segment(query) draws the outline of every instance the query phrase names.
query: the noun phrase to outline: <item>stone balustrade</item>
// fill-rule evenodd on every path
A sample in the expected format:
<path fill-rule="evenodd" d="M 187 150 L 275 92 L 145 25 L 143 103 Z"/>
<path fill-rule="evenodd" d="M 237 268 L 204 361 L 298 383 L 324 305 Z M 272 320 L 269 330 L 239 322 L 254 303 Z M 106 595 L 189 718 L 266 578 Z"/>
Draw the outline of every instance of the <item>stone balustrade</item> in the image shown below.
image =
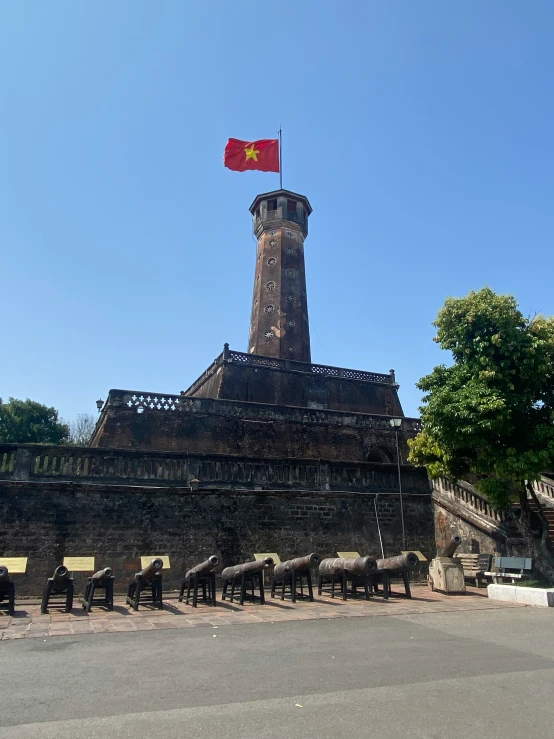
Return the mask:
<path fill-rule="evenodd" d="M 91 484 L 150 485 L 159 486 L 188 487 L 193 478 L 200 480 L 201 487 L 228 489 L 278 489 L 367 492 L 398 491 L 397 466 L 392 464 L 304 459 L 263 459 L 226 455 L 215 455 L 149 452 L 81 447 L 0 444 L 0 480 L 73 481 Z M 408 494 L 426 489 L 425 470 L 416 469 L 408 465 L 402 465 L 403 491 Z"/>
<path fill-rule="evenodd" d="M 433 492 L 438 494 L 439 497 L 445 497 L 474 512 L 478 515 L 486 518 L 497 525 L 501 525 L 506 519 L 506 512 L 494 509 L 486 498 L 475 491 L 471 486 L 454 483 L 444 478 L 439 478 L 433 481 Z"/>

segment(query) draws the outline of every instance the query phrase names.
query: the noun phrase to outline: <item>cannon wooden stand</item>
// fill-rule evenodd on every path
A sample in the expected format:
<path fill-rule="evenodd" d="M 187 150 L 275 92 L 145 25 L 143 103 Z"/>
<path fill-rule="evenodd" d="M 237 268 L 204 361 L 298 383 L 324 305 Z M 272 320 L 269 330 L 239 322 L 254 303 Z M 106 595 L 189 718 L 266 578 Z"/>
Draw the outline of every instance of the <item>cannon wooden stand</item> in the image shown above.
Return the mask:
<path fill-rule="evenodd" d="M 180 594 L 178 599 L 181 603 L 184 598 L 184 592 L 186 587 L 187 591 L 185 602 L 188 606 L 192 590 L 192 606 L 197 608 L 198 600 L 198 594 L 200 587 L 202 591 L 202 601 L 209 606 L 216 606 L 216 595 L 215 572 L 212 572 L 206 575 L 198 573 L 194 573 L 188 580 L 184 580 L 181 586 Z"/>
<path fill-rule="evenodd" d="M 162 584 L 162 576 L 159 574 L 149 581 L 137 574 L 135 581 L 129 584 L 126 600 L 126 603 L 132 607 L 134 611 L 138 610 L 140 604 L 144 605 L 146 604 L 151 605 L 159 609 L 163 609 Z"/>
<path fill-rule="evenodd" d="M 358 588 L 363 588 L 365 600 L 369 600 L 373 591 L 375 573 L 370 573 L 359 575 L 345 570 L 341 572 L 331 573 L 327 575 L 319 575 L 318 590 L 319 595 L 325 593 L 330 594 L 331 598 L 335 598 L 335 593 L 337 589 L 343 600 L 347 600 L 348 593 L 354 597 L 359 597 Z M 385 592 L 383 597 L 388 598 L 388 594 Z"/>
<path fill-rule="evenodd" d="M 41 613 L 45 615 L 52 600 L 54 605 L 60 605 L 65 602 L 65 612 L 71 612 L 73 605 L 74 587 L 73 578 L 69 576 L 68 570 L 65 566 L 61 565 L 54 572 L 53 577 L 49 578 L 44 592 L 41 607 Z"/>
<path fill-rule="evenodd" d="M 3 607 L 1 604 L 0 608 L 6 608 L 8 615 L 13 616 L 15 608 L 15 586 L 9 575 L 8 568 L 0 565 L 0 604 L 7 600 L 7 602 Z"/>
<path fill-rule="evenodd" d="M 298 596 L 304 598 L 304 582 L 305 580 L 308 592 L 308 600 L 314 601 L 313 593 L 312 580 L 310 568 L 317 566 L 320 562 L 320 557 L 314 553 L 280 563 L 275 566 L 271 580 L 271 597 L 274 598 L 277 586 L 281 585 L 281 600 L 284 600 L 288 585 L 292 602 L 295 603 Z"/>
<path fill-rule="evenodd" d="M 294 569 L 278 577 L 273 574 L 271 582 L 271 597 L 275 599 L 275 594 L 277 586 L 281 585 L 281 594 L 280 601 L 285 599 L 287 586 L 291 596 L 291 601 L 294 603 L 298 597 L 302 598 L 306 597 L 304 593 L 304 581 L 305 581 L 308 593 L 307 596 L 310 601 L 314 601 L 311 570 L 298 571 Z"/>
<path fill-rule="evenodd" d="M 243 605 L 246 598 L 253 601 L 258 599 L 263 606 L 265 604 L 264 583 L 264 570 L 273 564 L 273 558 L 267 557 L 263 560 L 243 563 L 243 564 L 225 568 L 222 573 L 222 577 L 224 581 L 222 596 L 223 601 L 229 596 L 231 604 L 234 600 L 236 587 L 240 582 L 240 588 L 239 605 Z M 231 588 L 230 598 L 228 592 L 229 584 Z M 258 589 L 259 595 L 254 592 Z M 251 589 L 249 594 L 246 589 Z"/>
<path fill-rule="evenodd" d="M 215 574 L 214 569 L 220 561 L 216 555 L 212 555 L 205 561 L 188 570 L 182 583 L 179 598 L 179 602 L 183 601 L 185 588 L 187 589 L 186 604 L 189 604 L 190 597 L 192 589 L 192 603 L 193 607 L 197 607 L 198 601 L 198 591 L 202 587 L 202 601 L 208 605 L 216 606 Z"/>
<path fill-rule="evenodd" d="M 93 606 L 105 606 L 109 611 L 113 611 L 113 586 L 115 578 L 110 568 L 106 568 L 88 578 L 84 596 L 82 599 L 82 607 L 88 614 Z M 95 596 L 96 590 L 103 590 L 103 596 Z"/>
<path fill-rule="evenodd" d="M 136 574 L 133 582 L 129 584 L 126 600 L 127 605 L 132 606 L 133 610 L 137 611 L 140 604 L 146 604 L 151 605 L 159 609 L 163 609 L 162 584 L 162 576 L 161 571 L 163 567 L 163 561 L 159 558 L 154 558 L 150 564 L 142 570 Z"/>
<path fill-rule="evenodd" d="M 343 600 L 347 600 L 349 590 L 348 586 L 350 583 L 350 594 L 354 597 L 358 597 L 358 588 L 363 587 L 365 599 L 369 600 L 372 591 L 373 577 L 377 567 L 376 561 L 370 557 L 340 557 L 326 559 L 321 562 L 319 570 L 318 595 L 322 594 L 324 590 L 334 598 L 337 584 Z"/>
<path fill-rule="evenodd" d="M 239 605 L 243 605 L 246 599 L 253 601 L 259 600 L 261 605 L 265 605 L 264 582 L 264 575 L 263 571 L 244 572 L 225 580 L 222 593 L 222 600 L 225 601 L 227 597 L 233 603 L 235 596 L 235 591 L 238 583 L 240 586 Z M 229 597 L 228 590 L 231 585 L 231 592 Z M 255 594 L 258 589 L 259 595 Z"/>

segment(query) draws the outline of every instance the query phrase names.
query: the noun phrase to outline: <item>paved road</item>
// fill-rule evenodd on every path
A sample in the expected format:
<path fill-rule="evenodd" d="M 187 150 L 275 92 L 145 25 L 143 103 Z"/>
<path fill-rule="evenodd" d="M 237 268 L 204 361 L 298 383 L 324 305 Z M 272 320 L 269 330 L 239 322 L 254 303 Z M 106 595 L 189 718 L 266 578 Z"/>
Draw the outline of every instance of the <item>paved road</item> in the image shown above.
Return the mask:
<path fill-rule="evenodd" d="M 120 739 L 192 737 L 258 739 L 278 737 L 332 739 L 348 735 L 349 739 L 448 739 L 472 736 L 508 739 L 543 739 L 554 734 L 554 609 L 516 609 L 341 619 L 125 633 L 19 640 L 0 644 L 0 739 L 90 739 L 116 736 Z"/>

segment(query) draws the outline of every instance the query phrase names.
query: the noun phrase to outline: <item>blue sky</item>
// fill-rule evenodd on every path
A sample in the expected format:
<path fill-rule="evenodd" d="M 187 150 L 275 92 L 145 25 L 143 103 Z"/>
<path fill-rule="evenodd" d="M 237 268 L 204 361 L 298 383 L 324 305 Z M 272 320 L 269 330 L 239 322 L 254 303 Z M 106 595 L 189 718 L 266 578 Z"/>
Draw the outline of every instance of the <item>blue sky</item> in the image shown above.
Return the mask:
<path fill-rule="evenodd" d="M 524 313 L 553 313 L 554 169 L 554 4 L 549 0 L 378 1 L 282 0 L 278 3 L 171 0 L 96 2 L 5 2 L 0 5 L 0 306 L 2 318 L 1 396 L 27 397 L 56 407 L 66 419 L 94 409 L 111 387 L 177 393 L 190 385 L 227 343 L 246 352 L 255 258 L 248 207 L 256 194 L 277 188 L 278 174 L 229 172 L 221 165 L 226 138 L 272 138 L 282 124 L 284 140 L 284 186 L 308 196 L 313 207 L 306 256 L 313 362 L 384 372 L 395 367 L 406 414 L 416 415 L 420 398 L 414 383 L 446 357 L 433 343 L 433 321 L 445 298 L 484 286 L 515 294 Z"/>

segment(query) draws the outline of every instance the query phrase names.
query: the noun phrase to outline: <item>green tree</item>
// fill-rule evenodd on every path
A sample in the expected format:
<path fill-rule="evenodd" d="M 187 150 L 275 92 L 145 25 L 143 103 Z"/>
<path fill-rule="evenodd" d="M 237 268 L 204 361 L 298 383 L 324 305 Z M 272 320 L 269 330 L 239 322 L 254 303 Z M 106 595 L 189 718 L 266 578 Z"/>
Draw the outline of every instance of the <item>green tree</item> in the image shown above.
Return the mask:
<path fill-rule="evenodd" d="M 60 421 L 58 413 L 55 409 L 30 400 L 18 400 L 10 397 L 5 404 L 0 398 L 0 443 L 37 443 L 60 444 L 67 440 L 69 432 L 68 426 Z"/>
<path fill-rule="evenodd" d="M 452 366 L 439 365 L 416 385 L 425 393 L 421 410 L 423 430 L 410 444 L 410 461 L 419 466 L 426 466 L 432 478 L 444 476 L 454 481 L 469 476 L 496 509 L 508 509 L 518 501 L 522 512 L 516 522 L 541 573 L 554 581 L 554 555 L 548 539 L 548 524 L 532 484 L 554 461 L 554 319 L 541 316 L 524 318 L 512 296 L 498 295 L 487 287 L 463 298 L 446 300 L 434 324 L 438 330 L 435 340 L 443 349 L 451 351 L 454 359 Z M 530 499 L 535 501 L 541 523 L 540 531 L 532 527 Z"/>

